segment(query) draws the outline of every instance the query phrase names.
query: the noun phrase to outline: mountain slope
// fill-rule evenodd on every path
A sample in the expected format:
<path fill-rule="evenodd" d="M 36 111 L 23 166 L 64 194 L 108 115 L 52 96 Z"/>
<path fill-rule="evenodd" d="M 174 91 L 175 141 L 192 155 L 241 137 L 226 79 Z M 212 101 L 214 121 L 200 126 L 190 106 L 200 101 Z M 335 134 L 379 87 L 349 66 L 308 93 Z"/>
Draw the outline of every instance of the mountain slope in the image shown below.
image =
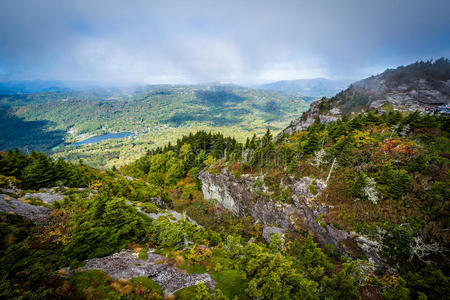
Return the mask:
<path fill-rule="evenodd" d="M 274 142 L 270 131 L 241 143 L 232 138 L 202 131 L 182 137 L 177 142 L 153 149 L 131 164 L 107 172 L 50 158 L 40 153 L 22 154 L 18 150 L 0 154 L 0 294 L 7 298 L 96 299 L 161 299 L 174 291 L 174 299 L 194 299 L 200 295 L 206 299 L 388 299 L 446 299 L 450 292 L 448 251 L 449 181 L 450 134 L 447 116 L 396 112 L 382 115 L 362 114 L 325 125 L 316 123 L 307 130 Z"/>
<path fill-rule="evenodd" d="M 302 117 L 293 121 L 281 134 L 305 129 L 318 119 L 323 123 L 337 120 L 340 115 L 370 110 L 385 111 L 426 111 L 429 106 L 441 106 L 450 104 L 450 60 L 442 58 L 435 61 L 419 62 L 393 69 L 389 69 L 382 73 L 354 83 L 347 89 L 330 98 L 326 98 L 313 102 L 307 112 L 303 113 Z"/>
<path fill-rule="evenodd" d="M 322 78 L 315 78 L 313 79 L 285 80 L 264 84 L 259 86 L 259 88 L 269 90 L 277 91 L 286 93 L 291 94 L 295 94 L 307 96 L 319 97 L 323 97 L 332 96 L 348 87 L 351 81 L 347 80 L 333 80 Z"/>

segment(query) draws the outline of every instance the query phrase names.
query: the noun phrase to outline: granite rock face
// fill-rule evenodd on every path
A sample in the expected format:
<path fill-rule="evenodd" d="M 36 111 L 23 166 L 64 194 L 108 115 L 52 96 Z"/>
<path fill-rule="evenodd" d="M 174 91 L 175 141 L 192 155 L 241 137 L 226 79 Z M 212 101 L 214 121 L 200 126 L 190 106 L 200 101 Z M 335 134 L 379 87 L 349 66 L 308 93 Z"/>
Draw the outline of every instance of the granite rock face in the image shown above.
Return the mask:
<path fill-rule="evenodd" d="M 200 274 L 188 274 L 186 271 L 167 264 L 168 259 L 161 255 L 155 254 L 149 251 L 147 260 L 142 260 L 137 258 L 137 254 L 130 251 L 122 250 L 122 251 L 106 257 L 90 259 L 85 262 L 85 266 L 80 269 L 84 271 L 87 270 L 96 269 L 101 270 L 108 274 L 114 279 L 127 278 L 132 278 L 144 276 L 150 278 L 160 285 L 164 291 L 165 295 L 172 294 L 178 290 L 190 286 L 195 285 L 200 282 L 204 282 L 209 287 L 215 289 L 215 282 L 208 273 Z"/>
<path fill-rule="evenodd" d="M 36 221 L 47 217 L 51 210 L 47 207 L 41 206 L 37 206 L 26 203 L 23 202 L 5 194 L 0 194 L 0 212 L 16 214 L 24 217 L 28 219 L 34 220 Z"/>
<path fill-rule="evenodd" d="M 272 236 L 275 234 L 279 235 L 282 238 L 284 238 L 284 234 L 286 230 L 282 229 L 283 228 L 269 226 L 264 226 L 262 235 L 266 242 L 269 243 L 272 241 Z"/>
<path fill-rule="evenodd" d="M 199 173 L 199 178 L 202 182 L 202 191 L 205 199 L 215 199 L 224 208 L 229 210 L 234 214 L 241 217 L 248 214 L 256 221 L 265 225 L 278 227 L 288 229 L 293 229 L 294 222 L 290 217 L 297 212 L 293 204 L 277 203 L 269 199 L 257 199 L 256 194 L 260 191 L 267 191 L 267 187 L 257 187 L 258 183 L 261 179 L 257 177 L 248 176 L 244 175 L 239 178 L 235 178 L 231 175 L 224 172 L 218 174 L 210 173 L 206 170 Z"/>
<path fill-rule="evenodd" d="M 267 192 L 265 185 L 257 184 L 259 177 L 244 175 L 239 178 L 235 178 L 224 171 L 220 173 L 209 173 L 207 169 L 200 173 L 199 178 L 202 182 L 202 189 L 205 199 L 214 199 L 222 206 L 238 216 L 250 215 L 255 222 L 264 225 L 263 236 L 268 243 L 274 233 L 281 235 L 288 231 L 296 231 L 306 228 L 315 234 L 321 244 L 331 244 L 343 253 L 348 253 L 349 249 L 346 241 L 355 239 L 352 244 L 359 246 L 360 250 L 378 269 L 382 270 L 384 263 L 378 255 L 374 242 L 363 238 L 359 238 L 355 235 L 321 222 L 321 218 L 327 214 L 329 207 L 316 201 L 316 197 L 325 189 L 326 185 L 323 181 L 308 177 L 304 177 L 297 180 L 291 176 L 281 183 L 292 190 L 292 204 L 276 202 L 268 196 L 264 197 L 258 196 L 263 192 Z M 308 187 L 315 182 L 317 194 L 313 195 Z"/>
<path fill-rule="evenodd" d="M 326 214 L 327 207 L 315 202 L 315 196 L 309 191 L 309 187 L 314 181 L 319 194 L 325 187 L 325 183 L 320 180 L 315 180 L 312 178 L 306 177 L 296 180 L 292 177 L 288 178 L 287 182 L 283 182 L 284 186 L 289 188 L 293 191 L 292 203 L 283 203 L 275 201 L 268 196 L 257 196 L 263 192 L 267 192 L 267 188 L 264 185 L 256 184 L 261 178 L 244 175 L 239 178 L 235 178 L 224 171 L 218 174 L 210 173 L 206 169 L 200 173 L 199 178 L 202 182 L 202 189 L 205 199 L 215 199 L 223 207 L 229 210 L 238 216 L 250 215 L 254 221 L 262 224 L 267 227 L 277 227 L 281 230 L 295 231 L 299 225 L 303 225 L 317 234 L 321 242 L 338 246 L 339 242 L 349 237 L 349 234 L 342 230 L 336 229 L 330 226 L 323 227 L 316 219 L 322 214 Z"/>

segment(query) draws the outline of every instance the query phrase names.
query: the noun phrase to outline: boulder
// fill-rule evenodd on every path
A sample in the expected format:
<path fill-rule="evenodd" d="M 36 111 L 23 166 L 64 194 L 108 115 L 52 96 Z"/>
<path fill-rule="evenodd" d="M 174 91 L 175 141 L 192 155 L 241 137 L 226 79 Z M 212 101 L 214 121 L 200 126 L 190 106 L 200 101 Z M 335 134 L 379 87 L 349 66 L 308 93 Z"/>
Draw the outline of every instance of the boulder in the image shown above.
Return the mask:
<path fill-rule="evenodd" d="M 0 194 L 0 212 L 9 213 L 13 213 L 32 220 L 39 220 L 43 218 L 47 217 L 51 210 L 49 208 L 42 206 L 37 206 L 25 203 L 5 194 Z"/>
<path fill-rule="evenodd" d="M 186 271 L 167 264 L 168 259 L 164 256 L 152 253 L 152 250 L 148 251 L 148 260 L 142 260 L 138 259 L 136 254 L 131 251 L 123 250 L 122 251 L 106 257 L 90 259 L 85 261 L 85 266 L 80 269 L 84 271 L 87 270 L 96 269 L 101 270 L 108 274 L 115 279 L 125 278 L 129 279 L 142 276 L 149 277 L 162 287 L 165 295 L 172 294 L 181 289 L 190 286 L 203 282 L 209 287 L 215 289 L 215 282 L 208 273 L 200 274 L 188 274 Z"/>
<path fill-rule="evenodd" d="M 278 227 L 265 226 L 263 230 L 262 237 L 267 241 L 265 242 L 270 243 L 274 234 L 276 234 L 283 238 L 284 238 L 284 234 L 286 230 L 283 229 Z"/>

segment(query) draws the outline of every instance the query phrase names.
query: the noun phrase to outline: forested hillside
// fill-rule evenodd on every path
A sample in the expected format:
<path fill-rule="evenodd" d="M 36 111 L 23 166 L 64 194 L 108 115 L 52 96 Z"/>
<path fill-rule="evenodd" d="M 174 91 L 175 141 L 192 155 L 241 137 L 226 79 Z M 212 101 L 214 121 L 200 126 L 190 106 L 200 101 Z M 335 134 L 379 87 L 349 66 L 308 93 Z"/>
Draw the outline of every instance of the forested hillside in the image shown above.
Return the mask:
<path fill-rule="evenodd" d="M 129 249 L 108 259 L 119 262 L 125 270 L 154 264 L 152 259 L 160 259 L 159 271 L 186 269 L 190 275 L 204 274 L 205 282 L 175 291 L 175 299 L 324 299 L 444 299 L 449 292 L 448 257 L 449 179 L 448 175 L 449 119 L 443 116 L 391 113 L 379 116 L 370 113 L 324 125 L 316 123 L 306 131 L 283 136 L 274 143 L 270 130 L 260 137 L 255 136 L 243 143 L 219 134 L 201 132 L 184 136 L 175 143 L 153 149 L 149 154 L 119 170 L 100 172 L 89 167 L 51 160 L 42 154 L 23 155 L 17 150 L 2 154 L 0 161 L 2 192 L 0 204 L 2 209 L 1 224 L 1 296 L 30 298 L 161 299 L 173 290 L 157 277 L 117 278 L 115 266 L 98 266 L 102 271 L 91 270 L 92 258 L 110 255 L 124 249 Z M 227 198 L 208 199 L 204 197 L 208 178 L 220 178 L 229 174 L 234 186 L 255 177 L 254 184 L 245 188 L 254 193 L 253 204 L 247 207 L 229 189 Z M 252 212 L 264 203 L 275 208 L 290 208 L 291 225 L 264 222 L 273 211 L 268 208 L 263 216 Z M 11 207 L 9 212 L 3 208 L 12 202 L 30 206 L 45 205 L 47 212 L 34 223 L 19 216 L 24 212 Z M 29 191 L 54 186 L 66 198 L 50 205 L 26 195 Z M 315 220 L 302 219 L 295 209 L 312 209 Z M 235 213 L 224 208 L 232 200 L 243 213 Z M 296 188 L 303 182 L 309 182 L 301 194 Z M 140 258 L 135 262 L 126 257 L 133 253 Z M 305 203 L 299 202 L 302 195 L 309 195 Z M 277 220 L 283 220 L 283 213 L 276 213 Z M 341 236 L 341 240 L 334 245 L 333 238 Z M 177 212 L 185 212 L 186 216 L 176 217 Z M 175 282 L 182 275 L 173 274 Z"/>
<path fill-rule="evenodd" d="M 255 90 L 232 86 L 149 86 L 146 91 L 143 87 L 128 92 L 118 89 L 71 92 L 48 93 L 28 95 L 4 96 L 1 101 L 6 108 L 0 112 L 3 116 L 0 126 L 0 149 L 6 150 L 17 147 L 25 151 L 37 150 L 49 153 L 56 150 L 55 156 L 74 161 L 82 159 L 89 165 L 110 168 L 114 165 L 121 165 L 142 155 L 155 144 L 160 146 L 185 134 L 199 130 L 209 130 L 229 133 L 241 140 L 254 133 L 261 134 L 267 128 L 277 131 L 286 126 L 288 120 L 293 118 L 305 110 L 308 104 L 304 100 L 312 99 L 266 91 Z M 106 132 L 131 132 L 139 134 L 131 140 L 123 139 L 119 141 L 105 141 L 97 145 L 71 146 L 73 142 Z M 108 152 L 108 161 L 101 158 L 104 152 Z"/>
<path fill-rule="evenodd" d="M 394 107 L 365 107 L 366 112 L 340 112 L 340 95 L 312 103 L 310 110 L 274 138 L 270 128 L 242 139 L 237 130 L 242 123 L 249 122 L 252 108 L 261 121 L 270 116 L 273 124 L 282 124 L 282 115 L 299 103 L 297 98 L 281 98 L 277 102 L 262 92 L 232 87 L 204 89 L 177 89 L 152 91 L 149 98 L 103 102 L 87 101 L 84 108 L 76 101 L 53 101 L 42 105 L 61 113 L 50 126 L 55 132 L 67 130 L 61 125 L 77 116 L 86 125 L 85 112 L 93 113 L 95 123 L 104 119 L 103 108 L 109 113 L 115 112 L 122 117 L 103 121 L 109 129 L 127 125 L 125 119 L 137 130 L 145 130 L 150 123 L 137 115 L 153 117 L 152 109 L 173 126 L 174 134 L 152 144 L 127 140 L 146 154 L 131 151 L 130 163 L 117 167 L 115 153 L 102 149 L 107 143 L 83 148 L 101 162 L 112 161 L 111 169 L 99 170 L 86 165 L 76 151 L 70 152 L 72 163 L 36 152 L 25 154 L 15 149 L 0 154 L 0 297 L 18 299 L 377 299 L 446 299 L 450 293 L 449 272 L 449 208 L 450 119 L 445 110 L 434 109 L 411 111 Z M 196 131 L 189 113 L 212 125 L 230 124 L 224 132 Z M 435 63 L 427 62 L 409 67 L 435 71 Z M 356 107 L 359 97 L 349 97 L 344 105 Z M 119 148 L 127 146 L 122 139 L 108 142 Z M 22 106 L 16 112 L 33 114 L 29 106 Z M 36 105 L 34 113 L 46 113 Z M 258 101 L 246 94 L 259 95 Z M 401 81 L 417 83 L 417 78 L 413 79 Z"/>

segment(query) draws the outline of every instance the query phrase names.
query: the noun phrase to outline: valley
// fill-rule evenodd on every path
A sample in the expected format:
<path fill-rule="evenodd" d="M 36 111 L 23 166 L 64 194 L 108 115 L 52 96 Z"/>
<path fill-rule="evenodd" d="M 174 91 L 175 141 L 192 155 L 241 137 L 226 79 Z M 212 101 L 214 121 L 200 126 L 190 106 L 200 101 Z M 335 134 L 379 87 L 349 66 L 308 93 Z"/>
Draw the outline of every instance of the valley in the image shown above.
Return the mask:
<path fill-rule="evenodd" d="M 0 276 L 4 279 L 0 292 L 10 297 L 70 299 L 445 299 L 450 291 L 448 250 L 449 180 L 450 119 L 445 110 L 426 110 L 430 102 L 441 107 L 449 104 L 450 61 L 444 59 L 434 62 L 418 63 L 388 71 L 356 83 L 333 97 L 314 101 L 300 117 L 287 123 L 284 116 L 291 109 L 303 109 L 305 102 L 293 96 L 275 103 L 265 102 L 271 109 L 243 96 L 256 91 L 198 90 L 195 100 L 178 99 L 180 90 L 170 92 L 172 103 L 159 90 L 155 101 L 130 100 L 132 103 L 93 101 L 82 107 L 79 101 L 52 101 L 34 106 L 27 105 L 13 108 L 17 114 L 32 122 L 51 117 L 46 111 L 58 112 L 47 126 L 55 131 L 71 132 L 64 141 L 72 143 L 93 134 L 131 128 L 137 132 L 151 128 L 153 120 L 137 116 L 158 115 L 171 125 L 157 125 L 158 131 L 120 139 L 111 139 L 79 146 L 64 145 L 64 150 L 53 152 L 51 157 L 39 152 L 23 153 L 16 149 L 0 153 Z M 183 106 L 188 102 L 202 108 L 201 99 L 210 103 L 206 112 Z M 95 168 L 89 165 L 112 160 L 111 168 Z M 241 124 L 251 125 L 255 114 L 261 125 L 247 128 Z M 373 82 L 382 82 L 386 89 L 370 88 Z M 196 120 L 181 114 L 181 110 L 196 114 Z M 111 113 L 121 115 L 119 119 L 104 118 Z M 269 116 L 272 129 L 262 127 Z M 240 114 L 228 114 L 228 109 L 239 110 Z M 157 110 L 132 109 L 148 106 Z M 202 118 L 208 125 L 195 124 Z M 128 157 L 118 164 L 123 152 Z M 238 136 L 248 130 L 246 138 Z M 408 83 L 408 89 L 397 89 Z M 425 98 L 410 95 L 432 95 Z"/>
<path fill-rule="evenodd" d="M 220 0 L 170 1 L 0 0 L 0 300 L 450 300 L 450 10 L 450 0 L 416 0 L 226 1 Z"/>
<path fill-rule="evenodd" d="M 0 112 L 3 116 L 0 126 L 0 149 L 6 150 L 17 147 L 25 151 L 38 150 L 75 162 L 81 160 L 92 166 L 106 168 L 123 165 L 144 154 L 152 147 L 172 142 L 183 135 L 200 130 L 219 132 L 235 136 L 240 141 L 253 134 L 262 134 L 268 128 L 277 131 L 285 127 L 288 121 L 306 110 L 309 102 L 316 98 L 295 96 L 275 92 L 249 89 L 235 86 L 213 86 L 171 87 L 151 86 L 134 90 L 132 95 L 123 95 L 117 99 L 107 98 L 109 91 L 57 92 L 27 95 L 29 103 L 25 104 L 20 100 L 23 96 L 4 96 L 0 102 L 9 107 Z M 129 139 L 113 140 L 106 140 L 98 144 L 82 145 L 77 144 L 85 138 L 115 132 L 130 132 L 138 135 Z M 100 159 L 100 152 L 108 152 L 108 159 Z M 11 134 L 13 127 L 18 134 Z"/>

